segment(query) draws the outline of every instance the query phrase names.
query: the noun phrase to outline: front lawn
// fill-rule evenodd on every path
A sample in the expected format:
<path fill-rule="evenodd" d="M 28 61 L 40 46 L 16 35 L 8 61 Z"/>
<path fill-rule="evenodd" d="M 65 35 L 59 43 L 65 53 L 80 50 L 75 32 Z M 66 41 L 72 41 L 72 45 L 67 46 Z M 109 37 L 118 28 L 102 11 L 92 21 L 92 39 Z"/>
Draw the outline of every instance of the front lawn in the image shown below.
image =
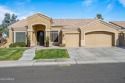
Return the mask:
<path fill-rule="evenodd" d="M 35 55 L 34 59 L 48 59 L 61 58 L 69 58 L 69 55 L 66 49 L 45 49 L 37 51 L 36 52 L 36 57 Z"/>
<path fill-rule="evenodd" d="M 0 58 L 1 62 L 3 60 L 17 60 L 22 57 L 23 52 L 27 49 L 25 48 L 0 48 Z"/>

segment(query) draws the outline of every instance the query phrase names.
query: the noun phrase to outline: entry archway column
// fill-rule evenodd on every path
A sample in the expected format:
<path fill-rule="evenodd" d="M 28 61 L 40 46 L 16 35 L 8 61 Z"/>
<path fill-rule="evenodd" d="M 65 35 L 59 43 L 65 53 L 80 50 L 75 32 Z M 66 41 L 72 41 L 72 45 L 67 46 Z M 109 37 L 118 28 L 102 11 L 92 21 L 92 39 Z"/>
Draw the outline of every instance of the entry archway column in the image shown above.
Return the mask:
<path fill-rule="evenodd" d="M 65 39 L 65 33 L 62 29 L 62 44 L 66 44 Z"/>
<path fill-rule="evenodd" d="M 115 42 L 116 40 L 115 44 L 114 42 L 115 46 L 119 46 L 119 42 L 118 33 L 115 33 Z"/>
<path fill-rule="evenodd" d="M 85 46 L 85 34 L 81 29 L 80 38 L 80 45 L 81 47 Z"/>
<path fill-rule="evenodd" d="M 33 34 L 33 30 L 31 29 L 28 29 L 27 31 L 29 37 L 30 35 L 31 45 L 31 46 L 35 46 L 33 44 L 33 36 L 32 38 Z"/>

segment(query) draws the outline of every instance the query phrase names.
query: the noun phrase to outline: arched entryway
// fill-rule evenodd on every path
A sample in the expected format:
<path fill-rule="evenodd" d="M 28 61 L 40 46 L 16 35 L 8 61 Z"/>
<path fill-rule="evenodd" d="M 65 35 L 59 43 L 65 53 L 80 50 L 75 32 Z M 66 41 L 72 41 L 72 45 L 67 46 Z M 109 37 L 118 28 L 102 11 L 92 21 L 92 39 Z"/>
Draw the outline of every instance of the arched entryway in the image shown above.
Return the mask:
<path fill-rule="evenodd" d="M 44 31 L 40 31 L 42 30 L 38 31 L 37 32 L 37 39 L 38 45 L 43 46 L 44 46 L 44 38 L 45 40 L 44 35 Z"/>
<path fill-rule="evenodd" d="M 45 28 L 46 30 L 46 26 L 41 24 L 37 24 L 33 25 L 33 41 L 35 44 L 36 45 L 44 46 L 45 42 L 44 44 L 45 40 L 46 34 Z"/>

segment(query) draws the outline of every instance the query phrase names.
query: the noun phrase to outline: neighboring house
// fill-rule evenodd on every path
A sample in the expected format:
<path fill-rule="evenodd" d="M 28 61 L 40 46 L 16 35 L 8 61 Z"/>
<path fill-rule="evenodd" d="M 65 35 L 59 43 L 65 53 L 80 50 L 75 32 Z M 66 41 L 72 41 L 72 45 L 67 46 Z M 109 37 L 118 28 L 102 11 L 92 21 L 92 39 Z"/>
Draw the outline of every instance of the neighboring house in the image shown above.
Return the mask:
<path fill-rule="evenodd" d="M 118 46 L 119 44 L 119 35 L 121 32 L 121 30 L 124 34 L 124 29 L 112 23 L 108 23 L 102 20 L 98 19 L 53 19 L 45 15 L 38 13 L 35 14 L 30 16 L 25 19 L 19 21 L 13 24 L 8 27 L 9 31 L 9 43 L 18 42 L 26 42 L 26 35 L 30 36 L 31 42 L 31 46 L 42 45 L 46 44 L 45 43 L 45 39 L 46 37 L 50 37 L 50 46 L 53 45 L 66 44 L 66 47 L 86 47 L 90 47 L 109 46 Z"/>
<path fill-rule="evenodd" d="M 110 23 L 115 25 L 121 27 L 121 30 L 119 36 L 119 45 L 121 46 L 125 46 L 125 34 L 124 33 L 125 31 L 123 31 L 125 28 L 125 21 L 114 21 L 110 22 Z"/>

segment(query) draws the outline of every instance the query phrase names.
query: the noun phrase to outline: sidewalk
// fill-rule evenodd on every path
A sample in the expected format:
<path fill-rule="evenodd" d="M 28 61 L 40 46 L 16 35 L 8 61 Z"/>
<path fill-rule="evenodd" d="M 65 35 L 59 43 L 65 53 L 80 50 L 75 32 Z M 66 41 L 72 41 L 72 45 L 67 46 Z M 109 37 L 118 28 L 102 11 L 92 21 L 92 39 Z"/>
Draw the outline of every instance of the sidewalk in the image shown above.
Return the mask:
<path fill-rule="evenodd" d="M 34 48 L 33 48 L 26 50 L 23 54 L 23 55 L 19 60 L 19 61 L 23 61 L 32 60 L 35 56 L 35 50 L 37 49 Z"/>
<path fill-rule="evenodd" d="M 87 59 L 88 58 L 82 59 L 74 59 L 68 58 L 70 59 L 45 59 L 35 60 L 23 61 L 19 60 L 21 61 L 0 61 L 0 67 L 15 67 L 30 66 L 68 66 L 78 64 L 95 64 L 110 63 L 125 63 L 124 59 L 122 62 L 122 60 L 120 61 L 107 58 L 101 58 L 94 60 L 95 59 L 91 60 Z"/>

